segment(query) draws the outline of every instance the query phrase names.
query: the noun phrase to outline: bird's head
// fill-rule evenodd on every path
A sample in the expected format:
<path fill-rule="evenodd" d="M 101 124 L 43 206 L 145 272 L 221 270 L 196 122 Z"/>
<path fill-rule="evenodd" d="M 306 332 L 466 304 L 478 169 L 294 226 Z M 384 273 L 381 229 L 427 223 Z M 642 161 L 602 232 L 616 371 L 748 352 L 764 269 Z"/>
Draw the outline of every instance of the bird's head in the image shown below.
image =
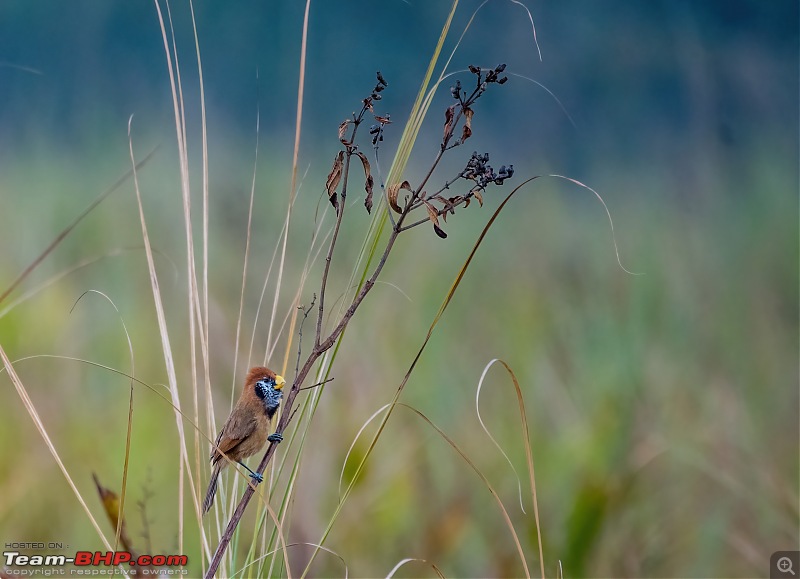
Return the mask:
<path fill-rule="evenodd" d="M 246 388 L 253 388 L 258 399 L 261 400 L 267 410 L 270 414 L 278 408 L 283 394 L 282 390 L 285 384 L 284 378 L 265 367 L 254 367 L 249 371 L 246 383 Z"/>

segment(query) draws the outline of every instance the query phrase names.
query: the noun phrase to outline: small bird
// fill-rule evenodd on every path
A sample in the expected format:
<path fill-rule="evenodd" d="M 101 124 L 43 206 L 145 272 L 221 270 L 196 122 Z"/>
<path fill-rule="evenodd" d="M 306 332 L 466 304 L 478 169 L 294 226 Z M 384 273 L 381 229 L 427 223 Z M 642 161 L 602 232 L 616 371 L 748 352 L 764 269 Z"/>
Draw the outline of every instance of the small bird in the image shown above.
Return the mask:
<path fill-rule="evenodd" d="M 207 513 L 213 504 L 220 472 L 228 463 L 223 454 L 229 459 L 237 462 L 249 471 L 251 477 L 258 483 L 262 482 L 263 476 L 251 470 L 242 461 L 258 452 L 268 440 L 277 443 L 283 439 L 282 435 L 276 432 L 268 436 L 271 420 L 278 408 L 283 394 L 282 389 L 285 384 L 284 378 L 265 367 L 254 367 L 249 370 L 242 393 L 233 410 L 221 429 L 210 457 L 213 468 L 209 484 L 203 504 L 203 513 Z"/>

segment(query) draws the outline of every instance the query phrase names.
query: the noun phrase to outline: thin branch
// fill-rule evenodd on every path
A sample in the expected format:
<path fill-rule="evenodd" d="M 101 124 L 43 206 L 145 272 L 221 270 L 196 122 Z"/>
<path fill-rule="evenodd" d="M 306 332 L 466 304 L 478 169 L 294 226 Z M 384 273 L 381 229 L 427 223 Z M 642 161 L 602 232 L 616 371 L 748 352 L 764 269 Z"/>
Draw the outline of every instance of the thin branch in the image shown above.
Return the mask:
<path fill-rule="evenodd" d="M 324 316 L 324 308 L 325 296 L 332 258 L 346 205 L 346 196 L 347 180 L 349 176 L 349 170 L 351 162 L 351 155 L 348 154 L 346 160 L 343 179 L 344 183 L 342 187 L 342 199 L 337 212 L 337 218 L 332 237 L 329 246 L 325 261 L 324 270 L 321 283 L 318 310 L 318 314 L 314 344 L 316 349 L 319 345 L 321 338 L 322 327 Z"/>
<path fill-rule="evenodd" d="M 330 335 L 322 342 L 314 347 L 308 358 L 294 380 L 288 394 L 283 403 L 285 411 L 281 415 L 277 425 L 276 431 L 280 433 L 284 432 L 294 415 L 290 410 L 293 406 L 302 384 L 316 362 L 322 354 L 331 348 L 352 317 L 357 308 L 375 284 L 375 282 L 386 262 L 396 239 L 399 234 L 396 230 L 392 230 L 385 249 L 375 270 L 361 289 L 352 303 Z M 221 538 L 205 576 L 208 579 L 213 577 L 232 538 L 238 524 L 255 492 L 255 485 L 248 485 L 243 494 Z M 256 471 L 259 475 L 263 473 L 277 450 L 277 443 L 271 441 Z"/>
<path fill-rule="evenodd" d="M 396 224 L 394 229 L 398 232 L 403 231 L 402 226 L 403 222 L 409 213 L 418 206 L 415 203 L 421 194 L 424 187 L 432 176 L 439 163 L 448 149 L 447 145 L 454 134 L 457 125 L 463 113 L 463 107 L 468 105 L 462 103 L 454 117 L 450 127 L 443 137 L 439 150 L 430 168 L 418 186 L 412 193 L 411 199 L 408 202 Z"/>
<path fill-rule="evenodd" d="M 318 355 L 320 355 L 332 347 L 336 340 L 347 325 L 358 307 L 372 288 L 376 281 L 388 258 L 388 256 L 399 234 L 398 230 L 393 230 L 387 242 L 387 245 L 374 272 L 364 284 L 359 292 L 343 315 L 340 321 L 325 341 L 320 344 L 318 350 Z"/>
<path fill-rule="evenodd" d="M 295 372 L 295 376 L 299 371 L 299 366 L 302 353 L 302 337 L 303 327 L 308 316 L 310 312 L 313 308 L 315 304 L 316 298 L 316 294 L 313 294 L 313 297 L 311 303 L 308 308 L 301 306 L 298 307 L 303 311 L 303 318 L 300 323 L 299 327 L 298 338 L 298 348 L 296 365 Z"/>
<path fill-rule="evenodd" d="M 337 212 L 337 219 L 326 257 L 325 265 L 321 283 L 319 304 L 315 338 L 315 349 L 319 346 L 321 338 L 324 315 L 324 304 L 328 278 L 333 254 L 343 218 L 344 211 L 346 206 L 346 198 L 350 167 L 352 158 L 355 148 L 352 143 L 354 142 L 358 128 L 367 109 L 366 102 L 357 116 L 354 116 L 352 132 L 349 141 L 343 143 L 346 148 L 346 160 L 342 180 L 341 202 Z"/>
<path fill-rule="evenodd" d="M 330 382 L 334 380 L 334 378 L 332 377 L 327 379 L 310 386 L 304 387 L 299 388 L 300 391 L 313 389 Z"/>

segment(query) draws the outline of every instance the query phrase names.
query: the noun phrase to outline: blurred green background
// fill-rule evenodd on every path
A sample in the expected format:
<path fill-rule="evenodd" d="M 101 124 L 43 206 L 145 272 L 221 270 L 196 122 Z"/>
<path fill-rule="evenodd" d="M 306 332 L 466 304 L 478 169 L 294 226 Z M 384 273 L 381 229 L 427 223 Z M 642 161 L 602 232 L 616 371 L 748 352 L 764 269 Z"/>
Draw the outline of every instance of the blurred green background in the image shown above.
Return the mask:
<path fill-rule="evenodd" d="M 383 279 L 351 324 L 308 435 L 288 528 L 290 541 L 317 542 L 338 500 L 338 478 L 349 444 L 368 416 L 391 399 L 455 275 L 501 195 L 528 176 L 555 172 L 585 182 L 603 195 L 613 215 L 623 266 L 645 275 L 629 276 L 617 265 L 606 213 L 590 193 L 562 180 L 542 180 L 518 193 L 491 231 L 401 397 L 446 430 L 490 479 L 511 513 L 533 573 L 538 573 L 538 551 L 530 496 L 520 512 L 514 474 L 480 429 L 474 408 L 478 377 L 491 358 L 506 359 L 524 388 L 530 425 L 547 575 L 554 576 L 560 560 L 565 577 L 766 577 L 772 551 L 798 548 L 798 3 L 743 0 L 646 2 L 573 0 L 530 4 L 543 57 L 539 61 L 528 16 L 518 4 L 497 0 L 482 7 L 453 59 L 452 70 L 507 63 L 511 80 L 479 100 L 470 143 L 451 152 L 433 182 L 442 183 L 463 165 L 472 150 L 489 151 L 495 165 L 514 163 L 514 180 L 448 221 L 446 242 L 422 227 L 401 238 Z M 169 79 L 156 8 L 147 2 L 0 3 L 0 292 L 7 286 L 87 204 L 129 168 L 127 119 L 138 158 L 161 144 L 139 179 L 167 311 L 184 407 L 191 408 L 185 238 Z M 290 184 L 303 2 L 195 3 L 208 119 L 210 197 L 210 361 L 218 420 L 227 414 L 231 388 L 245 372 L 259 294 L 284 219 Z M 511 536 L 491 495 L 464 462 L 416 416 L 399 408 L 325 544 L 343 556 L 353 576 L 384 576 L 403 557 L 427 558 L 450 576 L 512 577 L 524 574 Z M 72 305 L 85 290 L 101 290 L 114 301 L 131 335 L 137 377 L 151 384 L 167 383 L 132 185 L 128 183 L 88 217 L 0 307 L 0 343 L 12 360 L 39 355 L 74 356 L 129 371 L 132 363 L 118 314 L 95 293 Z M 343 2 L 312 2 L 297 205 L 294 213 L 277 321 L 290 309 L 317 218 L 331 209 L 319 200 L 338 143 L 336 129 L 373 86 L 376 69 L 390 82 L 379 110 L 393 115 L 380 156 L 385 173 L 450 5 L 447 1 Z M 129 392 L 127 379 L 83 363 L 39 357 L 15 365 L 61 457 L 109 536 L 90 473 L 114 489 L 121 484 Z M 73 550 L 103 547 L 32 423 L 6 373 L 0 375 L 0 540 L 61 541 Z M 152 551 L 178 551 L 178 445 L 173 413 L 160 399 L 141 387 L 136 390 L 129 486 L 129 532 L 140 550 L 147 549 L 136 501 L 145 500 Z M 196 236 L 199 245 L 202 171 L 199 86 L 189 6 L 175 2 L 172 13 L 186 105 Z M 482 415 L 521 473 L 526 469 L 514 393 L 507 378 L 495 367 L 482 394 Z M 439 143 L 443 109 L 450 104 L 447 81 L 435 99 L 405 176 L 414 183 L 424 175 Z M 255 155 L 257 110 L 260 120 L 253 243 L 237 368 L 234 359 L 246 222 Z M 356 201 L 335 268 L 334 297 L 343 292 L 369 219 Z M 275 288 L 273 277 L 258 321 L 251 362 L 263 361 Z M 183 549 L 198 575 L 201 555 L 193 515 L 187 517 Z M 449 53 L 479 2 L 461 2 L 444 50 Z M 322 553 L 312 569 L 316 576 L 343 575 L 341 562 Z M 412 562 L 400 576 L 433 576 L 433 570 Z M 294 548 L 293 569 L 302 568 L 310 552 Z M 282 366 L 284 335 L 268 365 Z M 317 266 L 302 298 L 307 304 L 320 273 Z"/>

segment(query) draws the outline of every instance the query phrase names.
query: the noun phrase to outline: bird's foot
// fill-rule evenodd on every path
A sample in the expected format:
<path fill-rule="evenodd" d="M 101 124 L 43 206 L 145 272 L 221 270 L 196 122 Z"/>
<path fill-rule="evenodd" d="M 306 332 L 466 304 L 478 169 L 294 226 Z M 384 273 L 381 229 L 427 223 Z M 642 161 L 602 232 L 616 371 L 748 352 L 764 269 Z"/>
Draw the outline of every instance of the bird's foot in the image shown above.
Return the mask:
<path fill-rule="evenodd" d="M 249 473 L 249 475 L 253 480 L 257 484 L 263 482 L 263 475 L 252 470 L 247 465 L 240 461 L 238 461 L 240 465 L 246 469 Z"/>
<path fill-rule="evenodd" d="M 275 443 L 279 443 L 283 441 L 283 436 L 280 432 L 276 432 L 268 436 L 267 440 L 270 442 Z"/>

